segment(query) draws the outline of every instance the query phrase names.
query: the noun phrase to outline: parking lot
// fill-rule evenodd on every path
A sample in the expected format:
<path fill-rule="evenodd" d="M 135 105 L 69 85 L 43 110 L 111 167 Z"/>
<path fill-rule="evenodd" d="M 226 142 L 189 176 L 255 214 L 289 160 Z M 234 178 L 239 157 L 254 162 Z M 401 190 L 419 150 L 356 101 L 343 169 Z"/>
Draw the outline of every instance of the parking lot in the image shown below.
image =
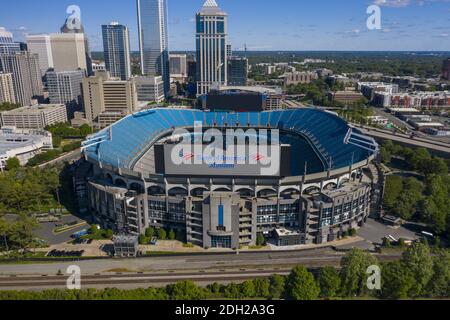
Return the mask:
<path fill-rule="evenodd" d="M 71 235 L 75 233 L 84 229 L 88 229 L 89 225 L 86 224 L 64 232 L 57 234 L 56 235 L 53 231 L 57 225 L 73 222 L 81 223 L 85 221 L 72 215 L 62 216 L 61 221 L 56 223 L 54 222 L 41 223 L 35 233 L 37 237 L 46 241 L 49 245 L 53 245 L 67 242 L 72 240 Z"/>
<path fill-rule="evenodd" d="M 394 228 L 373 219 L 369 219 L 366 225 L 358 231 L 358 235 L 365 240 L 370 242 L 374 244 L 382 244 L 384 238 L 390 235 L 395 238 L 398 239 L 402 238 L 406 240 L 415 240 L 421 238 L 416 232 L 403 227 Z"/>

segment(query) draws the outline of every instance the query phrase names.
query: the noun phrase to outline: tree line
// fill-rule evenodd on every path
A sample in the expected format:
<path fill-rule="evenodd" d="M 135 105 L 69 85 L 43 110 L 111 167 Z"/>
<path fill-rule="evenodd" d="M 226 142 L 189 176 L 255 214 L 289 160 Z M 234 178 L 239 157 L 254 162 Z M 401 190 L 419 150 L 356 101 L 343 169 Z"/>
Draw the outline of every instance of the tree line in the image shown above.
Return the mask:
<path fill-rule="evenodd" d="M 48 212 L 48 208 L 60 206 L 57 200 L 57 190 L 60 186 L 59 173 L 54 169 L 19 168 L 5 172 L 0 175 L 0 251 L 24 250 L 33 246 L 33 232 L 38 226 L 36 220 L 30 215 L 34 213 Z"/>
<path fill-rule="evenodd" d="M 399 176 L 388 176 L 386 180 L 384 203 L 386 209 L 390 212 L 406 220 L 412 220 L 428 223 L 435 233 L 440 234 L 446 232 L 450 236 L 450 178 L 448 174 L 448 163 L 444 159 L 437 157 L 432 157 L 426 149 L 420 148 L 415 150 L 395 145 L 389 141 L 382 146 L 381 151 L 382 160 L 386 165 L 390 165 L 392 160 L 393 156 L 401 157 L 406 166 L 405 170 L 415 171 L 424 177 L 420 180 L 414 177 L 406 178 Z"/>
<path fill-rule="evenodd" d="M 0 300 L 176 300 L 237 299 L 300 300 L 373 298 L 380 299 L 390 299 L 445 298 L 450 296 L 450 251 L 439 250 L 432 255 L 429 247 L 422 243 L 416 243 L 405 251 L 400 261 L 384 263 L 380 264 L 375 257 L 364 251 L 358 249 L 354 249 L 345 255 L 341 261 L 340 268 L 324 267 L 313 273 L 302 266 L 297 266 L 286 276 L 275 274 L 268 278 L 260 278 L 239 283 L 231 283 L 227 285 L 216 283 L 211 284 L 206 287 L 201 287 L 190 281 L 184 281 L 161 288 L 153 288 L 130 290 L 122 290 L 114 288 L 102 290 L 89 289 L 77 291 L 53 290 L 48 290 L 40 292 L 22 291 L 6 291 L 0 292 Z M 369 290 L 367 284 L 368 277 L 367 268 L 373 265 L 379 265 L 381 269 L 381 290 Z"/>

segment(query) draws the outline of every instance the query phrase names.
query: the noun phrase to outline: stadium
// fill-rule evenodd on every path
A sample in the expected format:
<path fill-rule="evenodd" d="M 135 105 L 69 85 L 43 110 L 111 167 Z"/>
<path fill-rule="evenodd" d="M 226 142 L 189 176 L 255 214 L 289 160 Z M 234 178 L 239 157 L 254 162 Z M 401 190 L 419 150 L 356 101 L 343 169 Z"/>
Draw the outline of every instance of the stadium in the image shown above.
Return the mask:
<path fill-rule="evenodd" d="M 150 226 L 176 231 L 186 242 L 206 248 L 224 248 L 237 249 L 242 246 L 255 245 L 258 237 L 262 235 L 274 245 L 283 246 L 326 243 L 336 240 L 349 230 L 361 227 L 366 221 L 370 212 L 372 187 L 371 162 L 377 157 L 379 149 L 377 143 L 331 112 L 310 108 L 288 110 L 233 113 L 178 109 L 151 109 L 128 116 L 110 127 L 91 136 L 82 144 L 85 161 L 91 166 L 87 181 L 88 208 L 98 223 L 105 228 L 111 228 L 118 234 L 142 234 Z M 272 174 L 265 174 L 261 163 L 226 166 L 189 163 L 174 163 L 173 150 L 181 138 L 176 132 L 182 128 L 194 140 L 200 124 L 202 132 L 213 129 L 224 134 L 232 129 L 240 135 L 253 129 L 257 137 L 244 136 L 245 151 L 256 141 L 275 130 L 279 131 L 279 141 L 275 146 L 279 159 L 278 166 Z M 195 151 L 189 157 L 198 157 Z M 183 150 L 179 157 L 185 157 Z"/>

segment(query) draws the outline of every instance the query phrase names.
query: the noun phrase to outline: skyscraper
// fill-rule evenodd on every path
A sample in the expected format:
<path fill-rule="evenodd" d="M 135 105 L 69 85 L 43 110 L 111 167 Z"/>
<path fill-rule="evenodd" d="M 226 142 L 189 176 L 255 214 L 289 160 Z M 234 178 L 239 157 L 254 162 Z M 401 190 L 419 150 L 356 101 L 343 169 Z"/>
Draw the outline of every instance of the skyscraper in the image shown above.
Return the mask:
<path fill-rule="evenodd" d="M 27 35 L 26 39 L 28 47 L 28 50 L 32 53 L 38 54 L 39 58 L 39 64 L 42 76 L 47 72 L 47 70 L 54 67 L 53 62 L 52 50 L 51 45 L 50 35 Z"/>
<path fill-rule="evenodd" d="M 54 68 L 57 71 L 74 71 L 80 69 L 87 71 L 88 69 L 86 59 L 86 52 L 85 43 L 86 45 L 84 34 L 71 34 L 57 33 L 55 34 L 51 34 L 51 45 Z"/>
<path fill-rule="evenodd" d="M 92 64 L 92 59 L 90 49 L 89 41 L 84 31 L 84 28 L 80 21 L 78 25 L 75 20 L 70 21 L 71 18 L 68 18 L 60 29 L 61 33 L 66 34 L 83 34 L 84 36 L 84 42 L 86 66 L 86 71 L 89 76 L 93 75 Z"/>
<path fill-rule="evenodd" d="M 32 98 L 43 95 L 42 80 L 39 65 L 38 55 L 25 51 L 23 52 L 19 52 L 8 54 L 0 54 L 0 71 L 12 74 L 13 85 L 14 89 L 16 102 L 24 106 L 30 105 Z"/>
<path fill-rule="evenodd" d="M 164 83 L 164 89 L 166 97 L 169 93 L 170 89 L 169 54 L 168 49 L 167 13 L 166 0 L 137 0 L 138 24 L 142 74 L 145 76 L 162 76 Z"/>
<path fill-rule="evenodd" d="M 109 25 L 102 25 L 104 56 L 106 68 L 110 73 L 112 77 L 116 77 L 122 80 L 128 80 L 131 76 L 130 48 L 129 31 L 126 26 L 120 25 L 116 22 L 113 22 Z"/>
<path fill-rule="evenodd" d="M 176 81 L 184 82 L 187 77 L 187 55 L 185 54 L 170 54 L 170 77 Z"/>
<path fill-rule="evenodd" d="M 16 103 L 15 95 L 14 90 L 12 78 L 12 74 L 10 73 L 0 73 L 0 103 L 7 102 L 12 103 Z"/>
<path fill-rule="evenodd" d="M 209 92 L 212 86 L 226 85 L 228 77 L 227 64 L 227 46 L 228 42 L 227 27 L 227 14 L 221 10 L 215 0 L 208 0 L 204 3 L 203 7 L 196 17 L 196 41 L 197 63 L 197 94 L 202 95 Z"/>
<path fill-rule="evenodd" d="M 79 110 L 83 102 L 82 99 L 82 84 L 84 76 L 84 71 L 80 70 L 76 71 L 64 71 L 62 72 L 50 71 L 46 73 L 47 83 L 50 102 L 52 104 L 66 104 L 70 119 L 73 115 L 76 110 Z"/>
<path fill-rule="evenodd" d="M 103 128 L 119 120 L 125 116 L 136 111 L 138 104 L 138 97 L 136 89 L 136 83 L 134 79 L 125 80 L 127 81 L 111 79 L 109 72 L 105 71 L 98 71 L 94 76 L 83 79 L 83 89 L 84 105 L 86 118 L 91 125 L 97 124 Z"/>
<path fill-rule="evenodd" d="M 228 86 L 247 86 L 248 70 L 248 59 L 240 57 L 229 57 L 228 62 Z"/>
<path fill-rule="evenodd" d="M 0 27 L 0 54 L 7 54 L 20 51 L 20 44 L 18 43 L 13 42 L 13 36 L 11 32 L 6 31 L 6 29 L 2 27 Z"/>

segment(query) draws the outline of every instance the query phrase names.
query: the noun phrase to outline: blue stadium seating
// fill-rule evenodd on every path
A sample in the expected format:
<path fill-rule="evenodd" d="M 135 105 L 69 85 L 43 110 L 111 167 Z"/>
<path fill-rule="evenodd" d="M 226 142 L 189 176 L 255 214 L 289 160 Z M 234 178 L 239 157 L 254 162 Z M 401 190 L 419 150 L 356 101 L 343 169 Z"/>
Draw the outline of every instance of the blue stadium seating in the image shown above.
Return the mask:
<path fill-rule="evenodd" d="M 276 111 L 270 111 L 258 113 L 244 113 L 204 112 L 197 110 L 169 109 L 157 109 L 140 112 L 126 117 L 112 126 L 90 137 L 91 140 L 111 132 L 112 138 L 100 144 L 86 148 L 85 153 L 91 158 L 116 167 L 131 169 L 133 163 L 149 145 L 156 142 L 157 138 L 163 133 L 177 127 L 193 127 L 195 121 L 201 121 L 204 127 L 213 127 L 236 126 L 245 127 L 249 126 L 265 128 L 277 128 L 301 134 L 313 148 L 314 152 L 304 150 L 302 158 L 295 157 L 295 166 L 301 174 L 304 170 L 304 162 L 310 162 L 312 170 L 324 170 L 331 164 L 332 169 L 341 168 L 367 159 L 371 152 L 353 143 L 345 144 L 345 139 L 350 129 L 346 122 L 334 114 L 311 108 L 303 108 L 294 110 Z M 358 138 L 361 146 L 372 142 L 370 138 L 350 136 L 349 141 L 353 142 Z M 306 144 L 296 143 L 290 138 L 283 141 L 304 148 Z M 320 159 L 321 164 L 311 165 Z M 353 129 L 355 133 L 360 134 L 359 130 Z"/>

